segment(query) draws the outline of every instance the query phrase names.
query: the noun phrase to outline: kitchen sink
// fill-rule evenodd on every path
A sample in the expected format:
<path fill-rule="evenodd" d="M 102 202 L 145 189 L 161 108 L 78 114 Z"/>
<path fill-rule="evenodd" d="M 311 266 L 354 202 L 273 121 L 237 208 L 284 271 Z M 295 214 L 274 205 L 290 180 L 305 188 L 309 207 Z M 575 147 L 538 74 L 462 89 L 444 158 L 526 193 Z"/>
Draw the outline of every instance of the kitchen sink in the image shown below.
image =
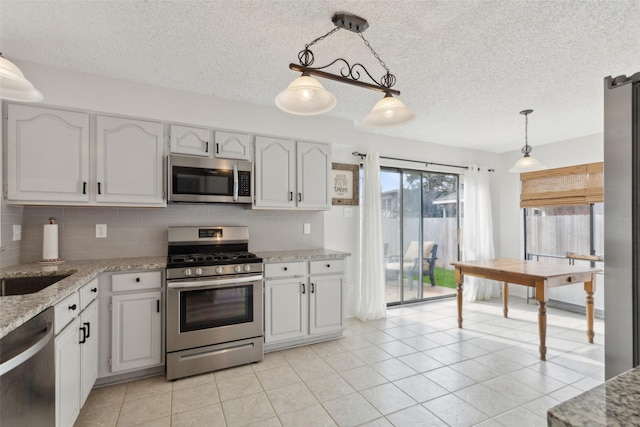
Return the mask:
<path fill-rule="evenodd" d="M 44 276 L 32 276 L 8 278 L 0 279 L 0 296 L 10 296 L 28 294 L 37 292 L 71 275 L 71 274 L 48 275 Z"/>

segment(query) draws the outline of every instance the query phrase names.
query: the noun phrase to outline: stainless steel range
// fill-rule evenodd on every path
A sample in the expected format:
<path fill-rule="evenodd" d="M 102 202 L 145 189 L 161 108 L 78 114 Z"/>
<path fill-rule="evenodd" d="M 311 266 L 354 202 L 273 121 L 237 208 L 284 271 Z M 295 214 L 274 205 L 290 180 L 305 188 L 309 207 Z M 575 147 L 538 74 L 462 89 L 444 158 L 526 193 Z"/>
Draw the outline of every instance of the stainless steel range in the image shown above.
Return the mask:
<path fill-rule="evenodd" d="M 166 328 L 167 362 L 167 376 L 169 380 L 263 360 L 263 304 L 262 259 L 248 251 L 248 227 L 227 226 L 219 227 L 204 226 L 200 227 L 170 227 L 168 235 L 167 292 L 167 323 Z"/>

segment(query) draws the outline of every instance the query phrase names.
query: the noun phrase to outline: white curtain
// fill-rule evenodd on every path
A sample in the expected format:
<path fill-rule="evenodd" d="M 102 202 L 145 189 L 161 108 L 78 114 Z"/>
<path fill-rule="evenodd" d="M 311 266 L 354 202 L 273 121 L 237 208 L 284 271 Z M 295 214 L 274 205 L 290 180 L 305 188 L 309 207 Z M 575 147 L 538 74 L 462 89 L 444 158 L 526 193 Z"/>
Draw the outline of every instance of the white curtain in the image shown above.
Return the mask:
<path fill-rule="evenodd" d="M 357 317 L 363 321 L 378 319 L 386 317 L 385 284 L 383 257 L 383 245 L 381 199 L 380 172 L 379 154 L 369 152 L 364 161 L 364 189 L 362 210 L 361 243 L 361 276 L 357 312 Z"/>
<path fill-rule="evenodd" d="M 476 166 L 470 166 L 464 175 L 464 213 L 462 235 L 462 257 L 463 261 L 490 259 L 495 257 L 493 237 L 491 203 L 489 179 L 489 171 L 481 170 Z M 499 285 L 494 281 L 465 275 L 464 281 L 463 296 L 465 301 L 487 300 L 491 298 L 500 296 Z"/>

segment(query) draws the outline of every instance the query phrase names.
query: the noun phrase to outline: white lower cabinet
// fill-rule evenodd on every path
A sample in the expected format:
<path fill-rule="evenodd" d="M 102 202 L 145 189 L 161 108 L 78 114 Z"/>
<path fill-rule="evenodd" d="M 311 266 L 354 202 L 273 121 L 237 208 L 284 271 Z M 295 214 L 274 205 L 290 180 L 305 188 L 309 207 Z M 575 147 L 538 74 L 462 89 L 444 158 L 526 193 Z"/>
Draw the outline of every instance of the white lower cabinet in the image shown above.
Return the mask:
<path fill-rule="evenodd" d="M 305 278 L 295 278 L 291 279 L 271 280 L 265 281 L 265 344 L 276 341 L 289 340 L 307 336 L 308 324 L 308 317 L 307 312 L 308 302 L 305 287 Z"/>
<path fill-rule="evenodd" d="M 344 321 L 344 260 L 329 260 L 279 263 L 265 264 L 265 351 L 305 344 L 342 336 Z"/>
<path fill-rule="evenodd" d="M 164 344 L 162 323 L 163 309 L 163 277 L 161 271 L 129 271 L 122 273 L 103 273 L 99 279 L 103 290 L 100 296 L 100 349 L 98 370 L 99 384 L 103 384 L 135 377 L 137 372 L 149 369 L 163 369 L 164 357 Z"/>
<path fill-rule="evenodd" d="M 161 363 L 161 314 L 160 303 L 162 295 L 160 291 L 119 295 L 113 295 L 112 300 L 112 371 L 117 372 L 144 367 Z"/>
<path fill-rule="evenodd" d="M 61 333 L 56 336 L 55 341 L 56 410 L 56 427 L 73 426 L 81 407 L 81 372 L 79 368 L 81 364 L 79 336 L 79 329 L 80 319 L 76 316 L 72 321 Z"/>
<path fill-rule="evenodd" d="M 66 298 L 55 306 L 55 330 L 57 334 L 55 340 L 56 413 L 56 427 L 73 426 L 82 406 L 94 384 L 97 377 L 98 357 L 98 304 L 95 300 L 97 296 L 97 281 L 95 278 L 78 291 Z"/>
<path fill-rule="evenodd" d="M 98 311 L 98 304 L 95 300 L 82 312 L 80 320 L 81 341 L 81 407 L 86 400 L 98 376 L 98 339 L 99 329 L 98 324 L 99 320 Z"/>
<path fill-rule="evenodd" d="M 342 275 L 335 275 L 331 276 L 310 276 L 310 286 L 311 290 L 309 304 L 309 328 L 310 334 L 321 334 L 333 332 L 342 331 L 343 327 L 343 302 L 344 280 Z"/>

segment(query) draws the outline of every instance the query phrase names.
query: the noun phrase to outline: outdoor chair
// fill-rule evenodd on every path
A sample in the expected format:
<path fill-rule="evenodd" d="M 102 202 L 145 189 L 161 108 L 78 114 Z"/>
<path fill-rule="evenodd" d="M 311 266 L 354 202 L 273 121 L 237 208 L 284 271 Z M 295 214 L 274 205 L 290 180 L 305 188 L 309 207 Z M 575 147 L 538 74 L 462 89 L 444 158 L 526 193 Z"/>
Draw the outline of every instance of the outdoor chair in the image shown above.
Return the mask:
<path fill-rule="evenodd" d="M 418 251 L 418 241 L 411 241 L 403 257 L 403 275 L 409 276 L 411 287 L 413 284 L 413 278 L 419 276 L 420 272 L 420 259 Z M 436 284 L 434 276 L 435 262 L 437 259 L 437 253 L 438 245 L 431 241 L 427 241 L 423 243 L 422 273 L 424 277 L 429 277 L 431 286 L 435 286 Z M 385 266 L 386 270 L 387 278 L 395 277 L 400 280 L 400 263 L 397 256 L 390 256 Z"/>

